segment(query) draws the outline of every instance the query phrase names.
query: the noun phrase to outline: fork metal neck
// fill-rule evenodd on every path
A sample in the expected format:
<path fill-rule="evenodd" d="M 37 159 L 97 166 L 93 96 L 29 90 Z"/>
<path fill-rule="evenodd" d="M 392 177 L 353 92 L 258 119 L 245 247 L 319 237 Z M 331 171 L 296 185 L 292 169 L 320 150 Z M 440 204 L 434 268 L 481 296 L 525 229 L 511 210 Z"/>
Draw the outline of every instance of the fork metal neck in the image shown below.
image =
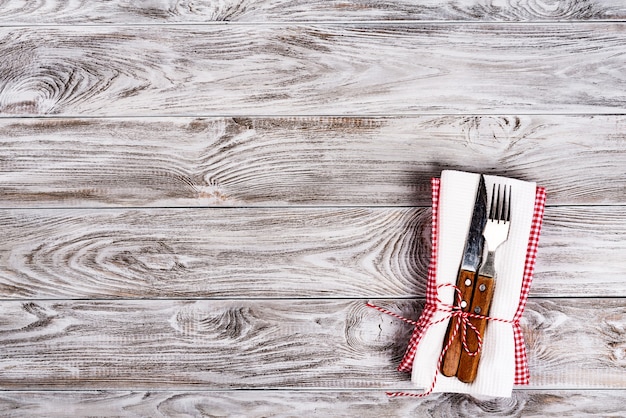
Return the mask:
<path fill-rule="evenodd" d="M 486 259 L 481 265 L 479 269 L 479 275 L 488 277 L 493 278 L 495 275 L 494 258 L 495 260 L 495 251 L 488 251 Z"/>

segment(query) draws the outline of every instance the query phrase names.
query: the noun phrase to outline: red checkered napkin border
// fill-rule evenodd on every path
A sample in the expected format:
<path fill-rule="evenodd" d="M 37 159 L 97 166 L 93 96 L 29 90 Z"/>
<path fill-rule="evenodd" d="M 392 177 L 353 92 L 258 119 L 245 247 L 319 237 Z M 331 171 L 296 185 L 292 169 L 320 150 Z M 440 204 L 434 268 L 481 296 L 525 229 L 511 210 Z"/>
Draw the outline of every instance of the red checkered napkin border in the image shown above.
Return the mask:
<path fill-rule="evenodd" d="M 543 218 L 546 199 L 546 192 L 544 187 L 537 187 L 536 192 L 533 216 L 526 257 L 520 298 L 518 308 L 513 319 L 513 325 L 515 349 L 515 360 L 516 366 L 514 384 L 519 385 L 529 384 L 530 377 L 523 334 L 519 323 L 525 308 L 530 288 L 537 254 L 538 244 Z M 432 244 L 431 259 L 428 271 L 428 278 L 426 296 L 426 305 L 416 325 L 405 354 L 397 370 L 408 372 L 412 370 L 415 355 L 418 345 L 426 330 L 425 324 L 430 324 L 436 311 L 437 301 L 437 289 L 436 276 L 438 247 L 440 179 L 434 177 L 431 181 L 432 189 L 432 229 L 431 236 Z"/>

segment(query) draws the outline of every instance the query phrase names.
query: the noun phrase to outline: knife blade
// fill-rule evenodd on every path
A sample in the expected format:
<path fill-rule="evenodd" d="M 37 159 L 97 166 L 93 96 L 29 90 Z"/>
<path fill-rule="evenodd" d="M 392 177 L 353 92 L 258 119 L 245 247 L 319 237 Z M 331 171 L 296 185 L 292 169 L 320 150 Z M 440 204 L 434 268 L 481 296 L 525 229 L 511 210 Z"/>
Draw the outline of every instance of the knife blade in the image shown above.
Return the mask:
<path fill-rule="evenodd" d="M 464 311 L 469 311 L 473 293 L 476 275 L 482 260 L 484 242 L 483 233 L 487 219 L 487 197 L 484 176 L 480 175 L 471 221 L 466 240 L 462 259 L 457 277 L 456 285 L 459 289 L 461 294 L 461 304 L 460 308 Z M 459 318 L 453 316 L 449 323 L 443 347 L 450 345 L 442 360 L 441 371 L 445 376 L 455 376 L 458 370 L 462 347 L 462 342 L 459 333 L 450 343 Z M 457 303 L 455 294 L 455 306 Z"/>

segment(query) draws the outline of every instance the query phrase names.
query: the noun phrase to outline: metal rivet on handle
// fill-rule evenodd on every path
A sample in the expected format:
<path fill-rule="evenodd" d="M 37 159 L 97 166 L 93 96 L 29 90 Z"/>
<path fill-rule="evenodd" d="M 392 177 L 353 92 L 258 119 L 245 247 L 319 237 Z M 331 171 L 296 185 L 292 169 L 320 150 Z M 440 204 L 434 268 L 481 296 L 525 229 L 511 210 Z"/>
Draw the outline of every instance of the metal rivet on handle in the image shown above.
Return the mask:
<path fill-rule="evenodd" d="M 463 300 L 462 302 L 461 300 L 461 307 L 463 308 L 467 307 L 467 302 Z"/>
<path fill-rule="evenodd" d="M 486 290 L 486 286 L 485 284 L 481 284 L 479 287 L 479 289 L 482 293 L 483 292 Z"/>
<path fill-rule="evenodd" d="M 467 286 L 470 286 L 472 282 L 471 281 L 470 279 L 466 279 L 464 283 L 466 287 Z"/>
<path fill-rule="evenodd" d="M 481 308 L 478 306 L 474 308 L 474 313 L 479 314 L 481 312 Z"/>

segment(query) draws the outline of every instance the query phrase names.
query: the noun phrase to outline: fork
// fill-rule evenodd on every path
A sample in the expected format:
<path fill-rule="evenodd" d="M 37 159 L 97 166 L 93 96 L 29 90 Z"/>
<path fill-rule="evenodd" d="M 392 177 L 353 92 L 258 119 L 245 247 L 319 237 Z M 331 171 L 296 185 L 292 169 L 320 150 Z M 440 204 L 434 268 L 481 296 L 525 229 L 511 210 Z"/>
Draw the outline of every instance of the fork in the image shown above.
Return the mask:
<path fill-rule="evenodd" d="M 494 183 L 489 215 L 483 233 L 485 241 L 485 246 L 488 250 L 486 260 L 480 266 L 469 312 L 487 317 L 493 293 L 495 281 L 495 267 L 494 262 L 497 249 L 508 239 L 511 221 L 511 187 L 504 186 L 496 185 Z M 470 332 L 466 334 L 466 350 L 462 350 L 456 377 L 463 382 L 470 383 L 476 379 L 482 342 L 487 323 L 487 318 L 470 318 L 469 322 L 475 327 L 476 333 Z"/>
<path fill-rule="evenodd" d="M 492 278 L 495 276 L 495 266 L 494 268 L 495 253 L 499 246 L 507 240 L 510 227 L 511 189 L 509 185 L 509 192 L 507 196 L 506 186 L 502 187 L 498 185 L 496 197 L 496 185 L 493 185 L 492 202 L 488 219 L 483 234 L 488 252 L 486 260 L 479 270 L 479 274 L 488 276 Z M 500 196 L 501 189 L 503 189 L 502 198 Z"/>

